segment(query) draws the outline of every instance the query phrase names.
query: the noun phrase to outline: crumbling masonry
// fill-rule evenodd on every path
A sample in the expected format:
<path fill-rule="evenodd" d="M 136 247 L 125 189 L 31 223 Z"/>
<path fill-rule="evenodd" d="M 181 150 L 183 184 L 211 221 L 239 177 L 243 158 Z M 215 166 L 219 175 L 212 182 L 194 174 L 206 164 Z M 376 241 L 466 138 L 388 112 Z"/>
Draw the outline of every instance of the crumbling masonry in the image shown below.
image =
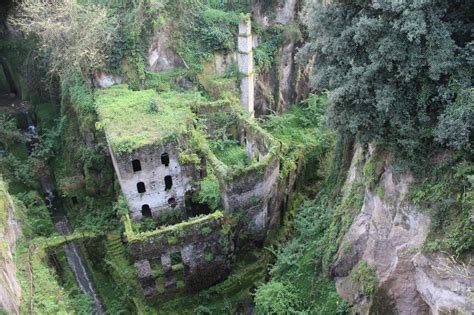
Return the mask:
<path fill-rule="evenodd" d="M 186 105 L 178 103 L 195 124 L 186 124 L 180 121 L 172 121 L 173 125 L 183 124 L 179 131 L 166 137 L 144 137 L 155 125 L 166 131 L 166 125 L 157 125 L 151 120 L 149 126 L 144 122 L 143 133 L 126 134 L 122 121 L 111 116 L 106 106 L 98 106 L 99 117 L 108 139 L 110 152 L 119 183 L 129 207 L 129 214 L 124 217 L 125 234 L 144 295 L 152 300 L 182 291 L 197 291 L 224 279 L 230 271 L 233 260 L 242 249 L 244 244 L 262 244 L 269 232 L 280 224 L 295 184 L 296 175 L 301 168 L 301 161 L 296 161 L 297 168 L 282 175 L 280 168 L 281 144 L 253 121 L 253 93 L 252 44 L 249 19 L 242 19 L 239 29 L 239 71 L 245 75 L 241 84 L 241 103 L 236 104 L 228 100 L 211 102 L 199 99 Z M 198 182 L 204 177 L 209 166 L 218 180 L 222 210 L 199 216 L 191 216 L 179 223 L 158 220 L 163 214 L 180 212 L 185 213 L 192 205 L 190 196 L 199 188 Z M 250 163 L 243 168 L 229 166 L 220 161 L 209 147 L 208 141 L 224 128 L 227 136 L 243 148 Z M 106 96 L 114 98 L 114 111 L 128 111 L 130 106 L 119 98 L 128 93 L 135 93 L 131 99 L 138 99 L 150 91 L 125 92 L 112 91 Z M 134 224 L 148 217 L 160 223 L 154 231 L 137 232 Z M 129 112 L 143 121 L 156 114 L 144 110 L 138 113 Z M 167 98 L 149 94 L 154 99 L 159 99 L 162 113 L 167 113 Z M 131 143 L 131 139 L 145 139 L 145 144 L 124 150 Z M 194 128 L 200 124 L 205 128 Z"/>

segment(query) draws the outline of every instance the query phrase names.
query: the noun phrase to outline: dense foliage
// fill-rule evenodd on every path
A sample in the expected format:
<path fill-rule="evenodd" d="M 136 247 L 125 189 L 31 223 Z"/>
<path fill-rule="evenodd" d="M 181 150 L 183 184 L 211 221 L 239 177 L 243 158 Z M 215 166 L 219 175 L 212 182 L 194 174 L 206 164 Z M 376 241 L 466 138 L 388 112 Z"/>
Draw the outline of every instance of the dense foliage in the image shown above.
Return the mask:
<path fill-rule="evenodd" d="M 21 2 L 17 12 L 17 17 L 13 21 L 25 34 L 37 36 L 41 43 L 40 47 L 49 58 L 49 67 L 51 72 L 61 74 L 74 70 L 79 70 L 86 74 L 91 70 L 99 69 L 105 65 L 106 57 L 103 52 L 111 41 L 115 23 L 114 17 L 108 15 L 106 10 L 102 6 L 94 4 L 84 4 L 71 0 L 56 1 L 52 2 L 40 0 L 27 0 Z"/>
<path fill-rule="evenodd" d="M 401 152 L 408 158 L 425 157 L 435 142 L 455 149 L 468 148 L 472 142 L 472 128 L 474 117 L 473 96 L 471 90 L 473 70 L 473 49 L 472 34 L 474 3 L 470 1 L 450 1 L 444 0 L 422 1 L 334 1 L 327 5 L 318 1 L 308 2 L 304 16 L 304 21 L 308 28 L 310 42 L 300 51 L 299 56 L 303 60 L 315 57 L 316 66 L 311 78 L 311 84 L 318 90 L 329 89 L 332 106 L 330 111 L 329 120 L 333 126 L 342 132 L 358 133 L 362 141 L 377 141 Z"/>
<path fill-rule="evenodd" d="M 457 154 L 439 163 L 436 169 L 432 171 L 429 177 L 421 179 L 412 192 L 411 198 L 415 204 L 419 205 L 422 210 L 430 214 L 432 221 L 430 234 L 428 239 L 424 246 L 424 250 L 431 252 L 447 252 L 459 258 L 465 258 L 471 253 L 474 248 L 474 225 L 472 222 L 474 211 L 474 164 L 472 160 L 466 159 L 462 154 Z"/>

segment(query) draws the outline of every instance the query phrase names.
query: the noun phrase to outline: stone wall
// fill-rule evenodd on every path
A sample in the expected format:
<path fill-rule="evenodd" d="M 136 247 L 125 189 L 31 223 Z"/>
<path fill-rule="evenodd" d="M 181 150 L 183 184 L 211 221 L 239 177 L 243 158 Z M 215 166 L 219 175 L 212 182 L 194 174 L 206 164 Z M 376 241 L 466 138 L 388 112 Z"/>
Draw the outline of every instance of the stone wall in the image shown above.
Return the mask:
<path fill-rule="evenodd" d="M 155 298 L 161 295 L 173 294 L 180 290 L 192 292 L 208 287 L 224 278 L 230 270 L 230 255 L 234 249 L 230 237 L 229 228 L 226 228 L 225 218 L 218 212 L 213 214 L 169 227 L 155 234 L 143 237 L 139 235 L 129 242 L 129 250 L 138 272 L 139 280 L 146 298 Z"/>
<path fill-rule="evenodd" d="M 20 314 L 21 294 L 21 289 L 17 273 L 17 268 L 15 264 L 15 247 L 17 240 L 21 237 L 20 227 L 15 218 L 15 208 L 12 200 L 2 179 L 0 177 L 0 254 L 2 271 L 0 275 L 0 314 L 3 310 L 7 314 Z"/>
<path fill-rule="evenodd" d="M 162 145 L 152 146 L 146 146 L 135 152 L 116 154 L 109 146 L 115 170 L 123 193 L 128 201 L 131 219 L 135 221 L 141 220 L 145 212 L 146 204 L 150 208 L 151 214 L 154 218 L 158 218 L 159 214 L 177 208 L 185 208 L 185 197 L 195 189 L 194 185 L 200 176 L 193 163 L 184 165 L 179 163 L 179 158 L 178 143 L 170 141 Z M 171 188 L 167 189 L 165 177 L 171 177 Z M 168 167 L 163 162 L 162 157 L 163 153 L 168 155 Z M 138 187 L 139 182 L 144 185 L 145 192 L 139 192 Z M 134 162 L 139 169 L 134 171 Z"/>

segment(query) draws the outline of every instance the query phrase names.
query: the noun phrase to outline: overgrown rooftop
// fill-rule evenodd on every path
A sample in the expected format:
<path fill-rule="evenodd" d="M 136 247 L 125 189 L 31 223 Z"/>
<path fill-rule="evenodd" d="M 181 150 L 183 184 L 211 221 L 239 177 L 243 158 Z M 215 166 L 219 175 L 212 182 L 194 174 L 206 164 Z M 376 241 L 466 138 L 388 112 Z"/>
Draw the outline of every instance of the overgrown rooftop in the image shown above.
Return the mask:
<path fill-rule="evenodd" d="M 115 151 L 122 152 L 130 152 L 146 145 L 158 144 L 170 139 L 177 138 L 188 131 L 191 127 L 194 116 L 191 110 L 191 105 L 204 99 L 197 92 L 178 92 L 174 91 L 159 93 L 153 90 L 132 91 L 125 85 L 117 85 L 96 92 L 96 108 L 99 115 L 99 127 L 105 128 L 108 139 Z"/>

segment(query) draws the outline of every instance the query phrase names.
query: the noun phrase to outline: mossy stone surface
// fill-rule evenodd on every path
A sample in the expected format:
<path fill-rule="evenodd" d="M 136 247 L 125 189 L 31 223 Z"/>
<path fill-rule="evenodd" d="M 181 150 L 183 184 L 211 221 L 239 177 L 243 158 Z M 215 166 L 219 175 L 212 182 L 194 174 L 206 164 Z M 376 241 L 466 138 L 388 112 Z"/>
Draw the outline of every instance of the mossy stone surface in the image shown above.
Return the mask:
<path fill-rule="evenodd" d="M 104 128 L 110 143 L 116 152 L 131 152 L 146 145 L 159 144 L 170 139 L 175 139 L 189 131 L 192 126 L 194 116 L 190 108 L 195 102 L 203 101 L 200 93 L 172 92 L 157 93 L 153 90 L 132 91 L 125 85 L 117 85 L 106 89 L 96 92 L 96 108 L 99 115 L 98 127 Z"/>

